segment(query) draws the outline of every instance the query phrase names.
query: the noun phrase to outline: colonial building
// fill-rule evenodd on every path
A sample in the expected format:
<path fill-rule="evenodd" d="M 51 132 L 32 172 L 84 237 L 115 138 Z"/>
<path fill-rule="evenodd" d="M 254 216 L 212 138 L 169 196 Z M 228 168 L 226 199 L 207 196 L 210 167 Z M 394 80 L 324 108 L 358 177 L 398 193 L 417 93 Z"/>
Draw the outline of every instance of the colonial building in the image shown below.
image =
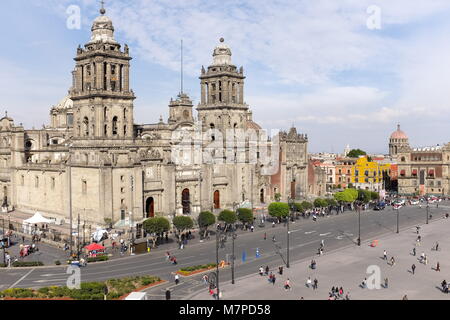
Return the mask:
<path fill-rule="evenodd" d="M 275 193 L 280 193 L 284 201 L 289 196 L 299 199 L 307 194 L 307 135 L 297 133 L 295 128 L 279 134 L 279 146 L 273 142 L 277 139 L 264 136 L 261 129 L 252 119 L 252 113 L 245 101 L 244 88 L 245 75 L 242 67 L 238 69 L 232 62 L 230 49 L 223 41 L 214 49 L 212 65 L 201 68 L 200 83 L 200 99 L 197 109 L 197 118 L 193 112 L 193 103 L 186 93 L 181 92 L 176 99 L 170 101 L 168 121 L 151 124 L 136 124 L 133 109 L 136 96 L 130 86 L 130 63 L 132 59 L 127 45 L 122 46 L 115 40 L 113 23 L 101 10 L 101 15 L 93 21 L 91 39 L 82 47 L 78 47 L 72 76 L 73 82 L 68 96 L 50 110 L 50 124 L 38 130 L 26 130 L 7 115 L 0 120 L 0 147 L 1 159 L 0 180 L 4 196 L 4 205 L 23 212 L 39 211 L 53 218 L 76 221 L 77 217 L 94 225 L 103 225 L 107 220 L 118 226 L 129 224 L 137 225 L 138 232 L 144 219 L 158 215 L 172 216 L 184 214 L 196 216 L 200 211 L 229 208 L 244 201 L 250 201 L 255 205 L 271 202 Z M 263 163 L 261 145 L 256 150 L 255 161 L 248 161 L 252 149 L 249 140 L 225 154 L 218 154 L 213 145 L 220 140 L 219 135 L 226 141 L 240 130 L 255 133 L 258 141 L 267 143 L 269 157 L 276 156 L 272 162 Z M 190 157 L 189 152 L 175 155 L 174 146 L 181 143 L 175 138 L 180 133 L 200 133 L 200 141 L 189 142 L 185 146 L 192 146 L 194 157 L 202 153 L 197 150 L 211 150 L 211 158 L 216 161 L 180 161 Z M 276 170 L 267 170 L 273 165 Z M 245 159 L 238 159 L 243 154 Z"/>
<path fill-rule="evenodd" d="M 398 166 L 397 172 L 398 174 L 398 193 L 405 196 L 434 194 L 435 195 L 446 195 L 450 194 L 449 190 L 450 186 L 450 143 L 440 146 L 417 148 L 413 148 L 409 146 L 407 135 L 403 133 L 401 136 L 404 144 L 397 148 L 396 158 Z M 391 135 L 390 144 L 390 149 L 393 136 L 397 137 L 399 129 Z"/>

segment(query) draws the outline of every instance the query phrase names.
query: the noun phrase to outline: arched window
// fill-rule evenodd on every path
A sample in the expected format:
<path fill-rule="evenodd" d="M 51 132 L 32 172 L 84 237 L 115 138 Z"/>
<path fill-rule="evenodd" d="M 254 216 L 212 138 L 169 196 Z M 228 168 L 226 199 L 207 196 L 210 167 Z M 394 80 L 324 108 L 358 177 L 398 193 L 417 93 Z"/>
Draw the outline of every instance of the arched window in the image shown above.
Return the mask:
<path fill-rule="evenodd" d="M 89 121 L 87 117 L 85 117 L 83 121 L 83 129 L 85 136 L 89 136 Z"/>
<path fill-rule="evenodd" d="M 107 116 L 107 107 L 104 107 L 104 120 L 106 120 Z"/>
<path fill-rule="evenodd" d="M 118 128 L 117 124 L 118 120 L 117 116 L 115 116 L 112 121 L 112 133 L 113 135 L 117 135 L 118 133 Z"/>

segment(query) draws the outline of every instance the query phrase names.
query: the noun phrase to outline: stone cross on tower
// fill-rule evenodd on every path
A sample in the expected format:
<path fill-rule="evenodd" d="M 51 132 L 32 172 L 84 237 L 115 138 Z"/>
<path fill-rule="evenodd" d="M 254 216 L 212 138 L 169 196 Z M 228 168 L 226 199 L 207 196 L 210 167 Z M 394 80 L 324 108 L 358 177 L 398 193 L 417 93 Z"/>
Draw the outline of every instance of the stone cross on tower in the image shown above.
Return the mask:
<path fill-rule="evenodd" d="M 100 13 L 103 15 L 107 12 L 106 11 L 104 7 L 105 2 L 103 1 L 105 0 L 102 0 L 100 1 L 101 5 Z"/>

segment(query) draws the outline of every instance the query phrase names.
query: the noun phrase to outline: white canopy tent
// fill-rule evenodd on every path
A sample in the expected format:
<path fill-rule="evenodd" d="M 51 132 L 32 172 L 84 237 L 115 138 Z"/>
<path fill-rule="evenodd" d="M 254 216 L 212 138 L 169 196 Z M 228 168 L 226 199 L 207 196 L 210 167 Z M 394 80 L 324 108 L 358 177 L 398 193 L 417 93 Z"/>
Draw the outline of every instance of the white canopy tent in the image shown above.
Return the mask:
<path fill-rule="evenodd" d="M 55 220 L 51 220 L 44 217 L 38 212 L 36 212 L 33 217 L 30 218 L 23 221 L 23 225 L 24 233 L 31 234 L 33 229 L 33 225 L 40 223 L 46 223 L 46 224 L 55 222 L 53 221 Z"/>
<path fill-rule="evenodd" d="M 25 223 L 31 224 L 44 223 L 53 223 L 54 221 L 55 220 L 51 220 L 44 217 L 38 212 L 36 212 L 33 217 L 32 217 L 28 219 L 23 221 Z"/>

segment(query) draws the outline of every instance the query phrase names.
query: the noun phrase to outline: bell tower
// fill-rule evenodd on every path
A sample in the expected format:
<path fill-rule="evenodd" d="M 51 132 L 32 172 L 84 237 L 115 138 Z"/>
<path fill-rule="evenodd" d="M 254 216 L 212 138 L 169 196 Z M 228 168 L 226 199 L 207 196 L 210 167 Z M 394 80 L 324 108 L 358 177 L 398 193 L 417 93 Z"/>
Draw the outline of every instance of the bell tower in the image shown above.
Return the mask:
<path fill-rule="evenodd" d="M 75 69 L 73 73 L 73 83 L 70 93 L 70 97 L 73 101 L 74 116 L 73 135 L 75 139 L 112 138 L 120 138 L 125 139 L 133 137 L 133 102 L 135 98 L 134 94 L 130 87 L 129 80 L 130 60 L 129 49 L 126 44 L 121 51 L 121 46 L 114 38 L 114 29 L 111 19 L 105 16 L 106 10 L 102 7 L 99 17 L 94 20 L 92 27 L 91 40 L 85 44 L 84 48 L 78 47 L 77 52 Z"/>
<path fill-rule="evenodd" d="M 247 116 L 248 107 L 244 101 L 244 83 L 243 66 L 238 70 L 236 66 L 232 64 L 231 57 L 232 54 L 230 48 L 224 43 L 224 39 L 220 38 L 220 44 L 214 49 L 213 56 L 213 63 L 206 69 L 202 67 L 200 79 L 201 81 L 201 100 L 197 108 L 199 118 L 202 122 L 205 128 L 215 128 L 221 130 L 236 128 L 245 129 Z"/>

